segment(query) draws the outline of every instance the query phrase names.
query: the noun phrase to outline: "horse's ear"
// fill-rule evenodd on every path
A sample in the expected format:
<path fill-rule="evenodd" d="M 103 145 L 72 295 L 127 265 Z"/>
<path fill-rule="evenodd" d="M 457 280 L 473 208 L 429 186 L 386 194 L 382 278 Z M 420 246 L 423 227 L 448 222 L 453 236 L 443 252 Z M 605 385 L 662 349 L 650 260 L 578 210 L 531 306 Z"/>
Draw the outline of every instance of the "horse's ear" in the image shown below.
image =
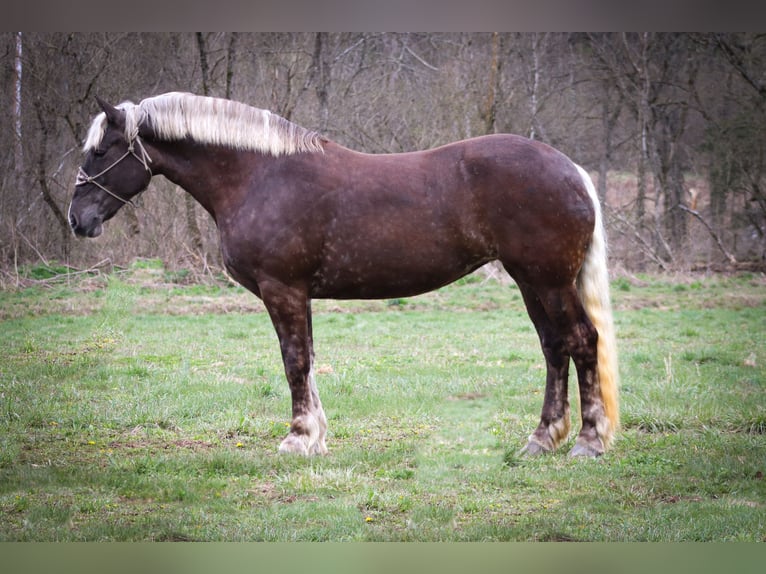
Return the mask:
<path fill-rule="evenodd" d="M 103 100 L 99 97 L 95 96 L 96 100 L 101 108 L 105 112 L 108 122 L 114 124 L 118 123 L 120 116 L 120 111 L 115 107 Z"/>

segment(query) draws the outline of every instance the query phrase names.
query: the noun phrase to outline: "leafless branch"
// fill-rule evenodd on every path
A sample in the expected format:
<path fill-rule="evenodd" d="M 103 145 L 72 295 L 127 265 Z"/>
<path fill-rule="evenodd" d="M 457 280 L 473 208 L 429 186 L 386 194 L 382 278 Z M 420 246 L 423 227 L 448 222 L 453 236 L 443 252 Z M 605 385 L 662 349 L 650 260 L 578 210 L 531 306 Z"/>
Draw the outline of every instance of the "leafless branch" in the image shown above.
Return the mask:
<path fill-rule="evenodd" d="M 707 222 L 697 210 L 693 210 L 682 204 L 677 205 L 681 210 L 690 214 L 703 224 L 703 225 L 714 240 L 721 251 L 730 263 L 734 264 L 738 263 L 736 259 L 726 248 L 720 238 L 720 237 Z"/>

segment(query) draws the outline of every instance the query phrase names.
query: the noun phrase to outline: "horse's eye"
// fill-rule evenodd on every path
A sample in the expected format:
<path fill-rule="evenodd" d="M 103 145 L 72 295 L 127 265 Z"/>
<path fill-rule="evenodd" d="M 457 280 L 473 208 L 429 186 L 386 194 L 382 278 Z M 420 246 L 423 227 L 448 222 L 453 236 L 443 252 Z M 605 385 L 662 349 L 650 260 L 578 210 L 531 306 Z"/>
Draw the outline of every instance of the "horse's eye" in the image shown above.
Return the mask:
<path fill-rule="evenodd" d="M 100 157 L 102 156 L 106 153 L 106 149 L 104 148 L 99 147 L 94 150 L 94 155 L 98 156 L 96 157 Z"/>

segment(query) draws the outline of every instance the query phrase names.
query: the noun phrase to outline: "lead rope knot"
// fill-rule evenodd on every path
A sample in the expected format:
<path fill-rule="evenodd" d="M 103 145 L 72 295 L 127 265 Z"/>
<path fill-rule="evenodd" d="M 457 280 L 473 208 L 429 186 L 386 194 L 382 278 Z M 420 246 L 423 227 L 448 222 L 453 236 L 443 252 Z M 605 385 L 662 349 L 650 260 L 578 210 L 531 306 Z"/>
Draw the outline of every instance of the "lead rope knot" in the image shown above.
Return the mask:
<path fill-rule="evenodd" d="M 152 161 L 145 149 L 145 148 L 138 134 L 138 128 L 136 127 L 130 135 L 128 139 L 128 152 L 131 154 L 142 163 L 144 167 L 150 174 L 152 173 L 149 165 Z M 134 151 L 135 145 L 136 143 L 140 154 L 140 155 Z"/>

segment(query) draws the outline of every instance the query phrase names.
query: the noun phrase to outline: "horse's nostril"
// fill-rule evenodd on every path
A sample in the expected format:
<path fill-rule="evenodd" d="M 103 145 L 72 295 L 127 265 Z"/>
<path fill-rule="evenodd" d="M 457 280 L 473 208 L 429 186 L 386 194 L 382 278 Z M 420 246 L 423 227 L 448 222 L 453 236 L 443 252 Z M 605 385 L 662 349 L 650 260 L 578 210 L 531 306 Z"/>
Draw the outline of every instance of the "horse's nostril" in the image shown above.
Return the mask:
<path fill-rule="evenodd" d="M 69 223 L 71 228 L 74 229 L 77 227 L 78 222 L 76 216 L 70 212 L 69 217 Z"/>

